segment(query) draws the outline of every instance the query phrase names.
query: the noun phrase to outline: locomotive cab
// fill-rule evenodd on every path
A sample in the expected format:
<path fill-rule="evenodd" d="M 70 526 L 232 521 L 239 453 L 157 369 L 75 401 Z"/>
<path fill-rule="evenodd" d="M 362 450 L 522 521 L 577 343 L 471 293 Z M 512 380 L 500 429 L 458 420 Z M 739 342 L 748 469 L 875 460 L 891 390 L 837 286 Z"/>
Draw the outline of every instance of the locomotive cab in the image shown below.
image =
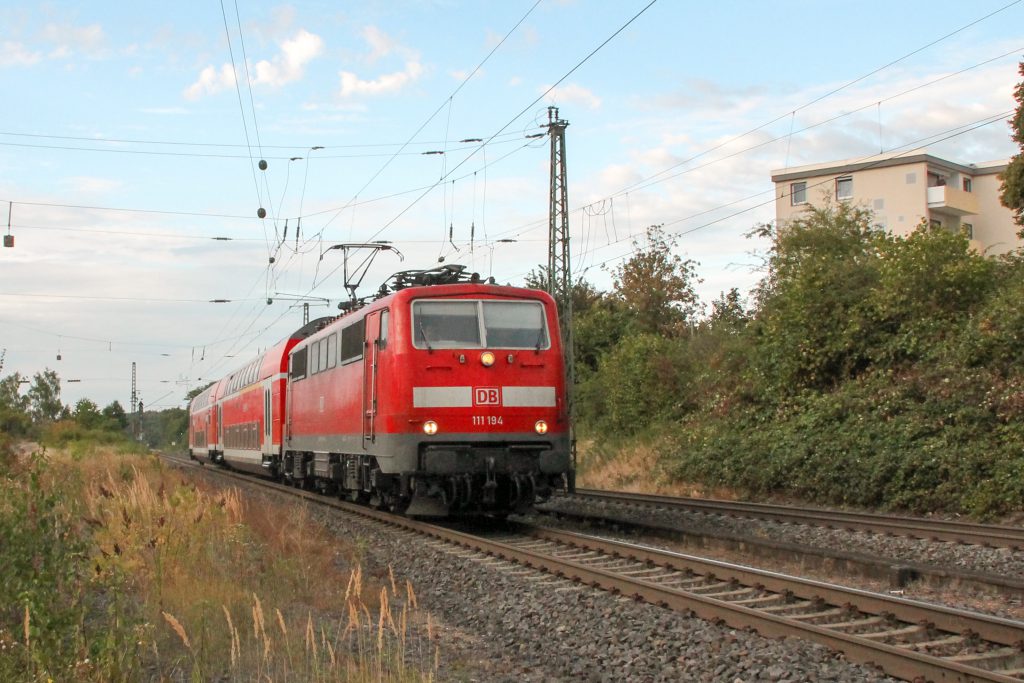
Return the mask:
<path fill-rule="evenodd" d="M 545 292 L 467 282 L 405 287 L 335 320 L 291 349 L 289 361 L 284 446 L 278 472 L 288 481 L 416 516 L 503 514 L 528 508 L 561 486 L 570 468 L 562 357 L 554 302 Z"/>
<path fill-rule="evenodd" d="M 569 466 L 562 358 L 553 303 L 541 292 L 477 285 L 471 289 L 438 288 L 420 293 L 408 303 L 408 338 L 412 344 L 405 355 L 412 387 L 407 420 L 419 430 L 408 515 L 519 512 L 548 497 L 554 487 L 560 485 Z"/>

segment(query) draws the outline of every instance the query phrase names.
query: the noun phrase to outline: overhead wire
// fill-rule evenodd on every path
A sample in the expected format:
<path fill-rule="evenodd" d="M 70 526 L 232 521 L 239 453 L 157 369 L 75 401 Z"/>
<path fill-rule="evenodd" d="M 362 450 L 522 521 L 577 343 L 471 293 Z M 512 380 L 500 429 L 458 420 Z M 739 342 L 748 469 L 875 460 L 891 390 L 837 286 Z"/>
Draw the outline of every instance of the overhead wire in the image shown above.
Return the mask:
<path fill-rule="evenodd" d="M 774 121 L 732 138 L 724 143 L 708 148 L 685 160 L 607 196 L 573 208 L 574 212 L 593 204 L 629 194 L 693 172 L 767 146 L 785 138 L 790 139 L 795 136 L 874 107 L 881 103 L 887 102 L 968 72 L 1020 52 L 1024 47 L 1020 47 L 976 63 L 955 72 L 949 73 L 883 98 L 805 126 L 797 130 L 763 140 L 757 143 L 671 175 L 659 178 L 658 176 L 744 137 L 754 131 L 762 129 Z M 539 219 L 503 231 L 498 234 L 516 234 L 518 238 L 523 233 L 544 228 L 546 224 L 546 219 Z"/>
<path fill-rule="evenodd" d="M 849 162 L 858 166 L 859 170 L 867 170 L 892 158 L 898 158 L 907 154 L 920 151 L 927 145 L 945 141 L 1003 120 L 1013 112 L 1008 110 L 933 134 L 893 148 L 897 150 L 907 148 L 904 152 L 894 155 L 890 153 L 874 162 L 866 161 L 878 155 L 873 154 L 863 157 L 861 161 Z M 776 202 L 775 188 L 766 190 L 679 218 L 663 222 L 663 226 L 675 225 L 695 218 L 728 208 L 770 193 L 772 197 L 767 200 L 685 230 L 668 231 L 672 234 L 680 236 L 693 233 Z M 602 266 L 637 253 L 635 248 L 624 253 L 590 266 Z M 837 176 L 830 177 L 808 186 L 807 190 L 833 182 Z M 628 236 L 601 247 L 605 248 L 634 237 Z M 521 272 L 520 277 L 526 274 Z"/>
<path fill-rule="evenodd" d="M 657 2 L 657 0 L 651 0 L 627 21 L 603 41 L 554 83 L 486 140 L 480 147 L 484 147 L 497 135 L 503 132 L 555 89 L 559 85 L 597 54 L 604 47 L 627 28 Z M 473 151 L 427 190 L 420 195 L 394 217 L 377 230 L 369 239 L 372 240 L 398 220 L 424 197 L 474 156 L 477 151 Z"/>
<path fill-rule="evenodd" d="M 95 143 L 140 144 L 175 146 L 210 147 L 225 148 L 247 148 L 247 145 L 239 143 L 219 143 L 113 138 L 90 136 L 75 136 L 4 131 L 0 131 L 0 136 L 5 136 L 82 141 Z M 392 142 L 394 143 L 368 143 L 334 144 L 330 145 L 330 149 L 349 149 L 387 147 L 399 147 L 406 143 Z M 284 149 L 296 151 L 310 148 L 310 144 L 264 144 L 261 148 L 272 149 Z M 412 142 L 406 146 L 417 145 L 438 145 L 443 141 L 428 141 Z M 245 155 L 232 158 L 249 158 Z M 410 156 L 419 152 L 409 152 Z M 323 158 L 332 158 L 329 154 Z"/>
<path fill-rule="evenodd" d="M 447 102 L 461 91 L 470 80 L 475 76 L 491 57 L 532 13 L 542 0 L 537 0 L 519 20 L 494 46 L 488 53 L 433 112 L 424 121 L 394 155 L 385 162 L 366 182 L 353 196 L 353 200 L 361 194 L 387 169 L 397 156 L 401 152 L 410 144 L 437 115 L 444 107 Z M 352 199 L 334 213 L 334 214 L 321 229 L 322 233 L 344 210 L 348 208 Z"/>

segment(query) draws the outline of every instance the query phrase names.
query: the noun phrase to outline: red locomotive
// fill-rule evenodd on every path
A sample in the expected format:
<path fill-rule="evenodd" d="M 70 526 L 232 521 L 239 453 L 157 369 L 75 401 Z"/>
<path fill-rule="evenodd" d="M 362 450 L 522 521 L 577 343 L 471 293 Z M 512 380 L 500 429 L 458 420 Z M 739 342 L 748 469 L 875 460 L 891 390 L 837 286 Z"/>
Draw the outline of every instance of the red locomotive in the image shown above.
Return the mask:
<path fill-rule="evenodd" d="M 288 482 L 413 515 L 501 514 L 526 509 L 558 488 L 570 486 L 572 478 L 563 360 L 555 302 L 543 291 L 484 284 L 465 277 L 458 265 L 428 271 L 407 271 L 396 276 L 394 288 L 367 305 L 339 317 L 313 320 L 249 364 L 203 391 L 190 404 L 190 454 L 248 471 L 267 472 Z"/>

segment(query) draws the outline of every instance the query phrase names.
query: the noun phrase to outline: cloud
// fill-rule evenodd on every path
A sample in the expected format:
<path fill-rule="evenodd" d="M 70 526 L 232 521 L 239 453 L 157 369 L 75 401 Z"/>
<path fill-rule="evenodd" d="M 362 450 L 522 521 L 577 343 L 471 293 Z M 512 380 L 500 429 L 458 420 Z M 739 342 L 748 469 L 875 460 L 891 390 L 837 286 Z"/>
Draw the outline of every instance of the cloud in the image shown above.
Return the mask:
<path fill-rule="evenodd" d="M 30 66 L 35 64 L 42 60 L 43 56 L 40 52 L 31 51 L 21 43 L 9 41 L 4 41 L 0 46 L 0 67 L 17 66 Z"/>
<path fill-rule="evenodd" d="M 397 93 L 420 77 L 426 71 L 416 51 L 402 45 L 373 25 L 363 28 L 362 36 L 371 49 L 365 58 L 366 62 L 372 64 L 393 54 L 403 59 L 405 63 L 402 70 L 381 75 L 376 78 L 363 78 L 351 71 L 339 71 L 340 85 L 339 96 L 343 98 L 361 95 L 372 96 Z"/>
<path fill-rule="evenodd" d="M 747 111 L 761 104 L 766 93 L 765 88 L 758 86 L 730 88 L 706 79 L 695 78 L 686 80 L 681 87 L 650 99 L 655 106 L 673 109 L 709 109 L 737 111 Z"/>
<path fill-rule="evenodd" d="M 196 100 L 205 95 L 215 94 L 235 85 L 235 74 L 230 64 L 223 64 L 219 72 L 211 64 L 201 71 L 197 81 L 186 88 L 183 94 L 187 100 Z"/>
<path fill-rule="evenodd" d="M 140 108 L 139 110 L 141 113 L 157 115 L 181 115 L 190 114 L 189 110 L 183 107 L 174 106 L 176 107 L 154 107 Z"/>
<path fill-rule="evenodd" d="M 363 37 L 369 45 L 371 49 L 370 54 L 366 57 L 366 61 L 371 64 L 389 55 L 397 49 L 401 49 L 400 45 L 377 27 L 371 25 L 365 27 L 362 33 Z"/>
<path fill-rule="evenodd" d="M 110 56 L 110 51 L 106 46 L 106 36 L 101 24 L 91 24 L 87 26 L 76 26 L 69 24 L 49 23 L 41 30 L 40 35 L 43 41 L 50 43 L 54 46 L 47 55 L 51 59 L 68 59 L 77 55 L 82 55 L 94 59 L 100 59 Z"/>
<path fill-rule="evenodd" d="M 301 28 L 291 39 L 286 40 L 281 43 L 281 54 L 275 56 L 272 61 L 262 60 L 255 65 L 255 75 L 254 84 L 263 84 L 277 87 L 302 78 L 306 65 L 323 52 L 324 44 L 322 38 Z"/>
<path fill-rule="evenodd" d="M 588 89 L 576 84 L 567 84 L 569 85 L 555 87 L 548 95 L 549 100 L 560 105 L 567 105 L 574 104 L 584 106 L 591 109 L 598 109 L 601 105 L 601 99 L 595 95 Z M 542 93 L 547 90 L 549 86 L 545 86 L 540 89 Z"/>
<path fill-rule="evenodd" d="M 404 70 L 383 75 L 376 79 L 370 80 L 362 80 L 355 73 L 344 71 L 338 73 L 341 80 L 340 97 L 347 97 L 358 95 L 376 95 L 396 93 L 421 76 L 423 72 L 422 64 L 413 61 L 407 63 Z"/>
<path fill-rule="evenodd" d="M 91 195 L 109 192 L 113 190 L 121 189 L 124 185 L 121 181 L 112 179 L 88 176 L 73 176 L 65 179 L 65 184 L 75 193 Z"/>
<path fill-rule="evenodd" d="M 305 67 L 315 58 L 323 52 L 324 46 L 322 38 L 303 29 L 299 29 L 292 37 L 279 43 L 281 52 L 269 60 L 261 60 L 253 66 L 253 85 L 262 85 L 278 87 L 302 78 L 305 72 Z M 183 95 L 187 100 L 195 100 L 205 95 L 211 95 L 235 86 L 235 74 L 230 64 L 224 63 L 218 71 L 213 65 L 209 65 L 200 72 L 198 79 L 184 90 Z"/>

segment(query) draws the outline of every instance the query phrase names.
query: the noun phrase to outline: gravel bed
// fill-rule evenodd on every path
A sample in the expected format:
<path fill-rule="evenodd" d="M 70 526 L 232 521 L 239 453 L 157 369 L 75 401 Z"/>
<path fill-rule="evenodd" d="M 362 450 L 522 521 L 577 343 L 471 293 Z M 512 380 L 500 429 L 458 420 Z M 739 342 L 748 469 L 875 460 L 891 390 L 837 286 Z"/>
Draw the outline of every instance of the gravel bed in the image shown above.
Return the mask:
<path fill-rule="evenodd" d="M 992 548 L 836 529 L 741 517 L 659 508 L 643 508 L 599 501 L 589 501 L 578 499 L 556 498 L 541 506 L 547 510 L 594 514 L 611 514 L 641 523 L 655 522 L 676 527 L 681 531 L 697 534 L 728 535 L 784 542 L 848 552 L 853 551 L 901 562 L 932 565 L 993 574 L 1024 581 L 1024 552 L 1005 548 Z"/>
<path fill-rule="evenodd" d="M 365 549 L 370 570 L 386 572 L 389 564 L 398 576 L 412 580 L 420 606 L 438 617 L 443 627 L 441 680 L 472 681 L 698 681 L 744 683 L 755 681 L 893 681 L 875 670 L 851 664 L 824 647 L 795 639 L 773 640 L 585 587 L 533 570 L 358 519 L 322 512 L 318 517 L 338 535 L 357 539 Z"/>
<path fill-rule="evenodd" d="M 895 564 L 904 562 L 987 573 L 1024 580 L 1024 552 L 890 536 L 747 518 L 656 508 L 643 508 L 599 501 L 554 499 L 540 507 L 546 510 L 580 514 L 605 514 L 641 525 L 653 522 L 674 527 L 685 533 L 718 535 L 803 545 L 819 550 L 828 549 L 887 558 Z M 916 582 L 894 592 L 888 582 L 807 569 L 796 556 L 792 561 L 767 560 L 738 551 L 704 549 L 697 554 L 723 561 L 750 565 L 804 577 L 1017 620 L 1024 620 L 1024 605 L 1020 598 L 988 595 L 955 588 L 937 589 Z M 637 533 L 620 533 L 613 527 L 588 525 L 568 518 L 556 519 L 548 515 L 523 516 L 524 521 L 632 543 L 639 543 L 693 555 L 692 549 L 660 539 L 645 537 Z"/>

